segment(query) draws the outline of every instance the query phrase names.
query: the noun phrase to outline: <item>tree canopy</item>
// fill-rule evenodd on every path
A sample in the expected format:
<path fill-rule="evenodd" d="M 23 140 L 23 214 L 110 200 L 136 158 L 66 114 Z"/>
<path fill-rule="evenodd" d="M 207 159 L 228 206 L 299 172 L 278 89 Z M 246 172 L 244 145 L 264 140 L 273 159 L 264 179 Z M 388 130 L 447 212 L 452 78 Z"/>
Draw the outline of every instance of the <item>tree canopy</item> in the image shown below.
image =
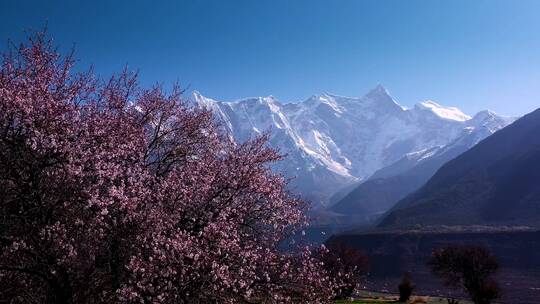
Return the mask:
<path fill-rule="evenodd" d="M 286 190 L 287 181 L 281 174 L 270 171 L 269 165 L 283 157 L 268 146 L 266 136 L 257 137 L 244 143 L 236 143 L 223 133 L 209 110 L 190 106 L 182 98 L 180 89 L 165 90 L 160 86 L 144 89 L 138 86 L 136 74 L 124 71 L 105 81 L 94 76 L 91 72 L 75 73 L 73 56 L 61 56 L 45 34 L 38 34 L 4 54 L 0 74 L 0 302 L 21 303 L 284 303 L 291 302 L 320 303 L 332 298 L 334 288 L 340 284 L 322 266 L 321 253 L 326 249 L 304 246 L 293 252 L 282 252 L 278 244 L 306 223 L 305 204 Z"/>

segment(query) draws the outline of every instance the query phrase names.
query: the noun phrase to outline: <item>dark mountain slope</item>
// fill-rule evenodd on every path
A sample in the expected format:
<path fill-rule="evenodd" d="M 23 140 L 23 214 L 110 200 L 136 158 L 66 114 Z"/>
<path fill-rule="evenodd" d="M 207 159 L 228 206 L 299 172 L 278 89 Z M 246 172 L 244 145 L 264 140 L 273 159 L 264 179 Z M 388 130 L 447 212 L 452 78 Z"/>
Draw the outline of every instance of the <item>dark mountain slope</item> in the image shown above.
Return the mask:
<path fill-rule="evenodd" d="M 446 163 L 469 149 L 483 139 L 489 136 L 507 124 L 502 119 L 491 113 L 487 112 L 473 118 L 476 127 L 465 128 L 460 136 L 454 141 L 443 147 L 436 147 L 408 155 L 393 164 L 378 171 L 369 179 L 350 192 L 337 203 L 331 207 L 331 211 L 351 217 L 356 221 L 363 219 L 368 220 L 380 215 L 392 208 L 396 203 L 421 187 Z"/>
<path fill-rule="evenodd" d="M 482 141 L 474 147 L 446 164 L 420 189 L 399 202 L 380 222 L 379 227 L 410 227 L 416 225 L 467 225 L 471 224 L 516 225 L 540 226 L 540 109 L 527 115 Z"/>

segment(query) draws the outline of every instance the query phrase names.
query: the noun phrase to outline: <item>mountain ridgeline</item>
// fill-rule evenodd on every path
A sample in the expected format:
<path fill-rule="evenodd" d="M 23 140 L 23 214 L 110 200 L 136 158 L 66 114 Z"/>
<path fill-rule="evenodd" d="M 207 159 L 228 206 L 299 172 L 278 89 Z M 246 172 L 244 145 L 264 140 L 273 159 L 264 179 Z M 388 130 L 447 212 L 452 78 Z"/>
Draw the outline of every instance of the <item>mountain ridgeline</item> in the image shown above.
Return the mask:
<path fill-rule="evenodd" d="M 481 142 L 469 150 L 443 165 L 431 179 L 417 191 L 397 203 L 384 217 L 378 227 L 402 229 L 420 224 L 429 226 L 444 225 L 506 225 L 510 226 L 521 225 L 540 227 L 540 109 L 525 116 Z"/>
<path fill-rule="evenodd" d="M 456 108 L 442 106 L 432 101 L 421 102 L 408 109 L 399 105 L 382 86 L 378 86 L 362 97 L 345 97 L 326 93 L 313 96 L 301 102 L 281 103 L 271 96 L 250 98 L 229 102 L 213 100 L 194 91 L 192 100 L 199 106 L 212 109 L 227 131 L 235 139 L 241 142 L 266 131 L 271 133 L 270 144 L 287 155 L 287 159 L 275 166 L 287 176 L 292 178 L 291 189 L 316 206 L 328 206 L 333 195 L 369 180 L 372 175 L 384 168 L 401 172 L 416 166 L 419 161 L 427 163 L 427 159 L 444 152 L 473 133 L 482 138 L 505 126 L 513 120 L 484 111 L 471 118 Z M 399 192 L 395 199 L 419 186 L 428 175 Z M 385 211 L 379 208 L 370 208 L 376 212 Z M 353 206 L 360 211 L 365 207 Z"/>
<path fill-rule="evenodd" d="M 469 127 L 464 129 L 462 134 L 455 140 L 444 146 L 411 153 L 389 166 L 383 168 L 374 173 L 368 180 L 364 182 L 330 208 L 335 212 L 346 215 L 348 222 L 357 223 L 371 221 L 390 209 L 399 201 L 425 184 L 441 166 L 469 149 L 483 139 L 491 135 L 509 122 L 508 118 L 501 118 L 490 112 L 485 111 L 472 118 L 476 121 L 476 127 Z"/>

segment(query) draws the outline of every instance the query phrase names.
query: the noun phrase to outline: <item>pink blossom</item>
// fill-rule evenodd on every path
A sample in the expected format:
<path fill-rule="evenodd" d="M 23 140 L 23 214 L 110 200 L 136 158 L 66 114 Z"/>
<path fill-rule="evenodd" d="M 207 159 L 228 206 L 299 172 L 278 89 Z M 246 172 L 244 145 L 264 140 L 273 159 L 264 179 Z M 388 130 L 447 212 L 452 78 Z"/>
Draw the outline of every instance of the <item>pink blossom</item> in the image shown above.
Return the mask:
<path fill-rule="evenodd" d="M 254 138 L 244 143 L 235 143 L 217 126 L 211 111 L 186 107 L 176 86 L 168 93 L 159 86 L 149 89 L 139 88 L 136 76 L 125 71 L 106 81 L 95 79 L 91 73 L 73 73 L 73 58 L 60 56 L 43 34 L 37 34 L 27 43 L 4 55 L 0 73 L 0 302 L 81 303 L 282 303 L 292 302 L 317 303 L 327 302 L 332 296 L 335 283 L 321 264 L 318 249 L 305 247 L 296 252 L 282 252 L 278 245 L 306 223 L 305 204 L 286 190 L 287 182 L 283 176 L 270 170 L 269 165 L 283 157 L 267 145 L 267 136 Z"/>

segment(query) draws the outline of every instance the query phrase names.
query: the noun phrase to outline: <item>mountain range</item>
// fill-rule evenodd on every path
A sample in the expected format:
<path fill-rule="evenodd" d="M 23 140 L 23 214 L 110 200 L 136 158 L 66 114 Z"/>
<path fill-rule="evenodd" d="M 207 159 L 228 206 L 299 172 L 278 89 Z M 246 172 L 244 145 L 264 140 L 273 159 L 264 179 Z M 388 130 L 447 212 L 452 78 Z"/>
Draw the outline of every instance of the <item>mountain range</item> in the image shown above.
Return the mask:
<path fill-rule="evenodd" d="M 512 124 L 480 142 L 472 148 L 443 165 L 431 179 L 417 191 L 398 202 L 381 220 L 379 227 L 409 228 L 419 225 L 433 226 L 442 225 L 504 225 L 513 226 L 520 225 L 540 227 L 540 109 L 521 118 Z"/>
<path fill-rule="evenodd" d="M 235 101 L 220 101 L 206 97 L 197 92 L 193 92 L 192 100 L 199 106 L 211 109 L 231 136 L 241 142 L 266 131 L 270 132 L 270 144 L 288 156 L 276 168 L 292 179 L 291 190 L 298 193 L 315 206 L 327 206 L 338 198 L 347 197 L 346 193 L 364 184 L 401 176 L 394 181 L 388 191 L 389 201 L 395 201 L 419 187 L 445 162 L 465 151 L 482 139 L 511 123 L 514 119 L 502 117 L 488 111 L 483 111 L 471 117 L 454 107 L 445 107 L 433 101 L 420 102 L 410 109 L 398 104 L 385 88 L 379 85 L 362 97 L 347 97 L 326 93 L 312 96 L 303 101 L 282 103 L 272 96 L 248 98 Z M 349 200 L 349 204 L 336 205 L 335 211 L 363 213 L 366 209 L 370 213 L 380 213 L 391 207 L 386 203 L 360 203 L 356 200 Z M 396 190 L 397 195 L 390 193 L 403 185 L 403 190 Z"/>
<path fill-rule="evenodd" d="M 362 183 L 333 205 L 330 209 L 340 214 L 346 215 L 348 222 L 356 223 L 369 222 L 390 209 L 399 201 L 425 184 L 444 164 L 470 149 L 482 140 L 508 124 L 512 119 L 500 117 L 489 111 L 485 111 L 476 115 L 470 122 L 475 127 L 466 127 L 458 137 L 447 145 L 410 153 L 395 163 L 377 171 L 366 181 Z"/>

